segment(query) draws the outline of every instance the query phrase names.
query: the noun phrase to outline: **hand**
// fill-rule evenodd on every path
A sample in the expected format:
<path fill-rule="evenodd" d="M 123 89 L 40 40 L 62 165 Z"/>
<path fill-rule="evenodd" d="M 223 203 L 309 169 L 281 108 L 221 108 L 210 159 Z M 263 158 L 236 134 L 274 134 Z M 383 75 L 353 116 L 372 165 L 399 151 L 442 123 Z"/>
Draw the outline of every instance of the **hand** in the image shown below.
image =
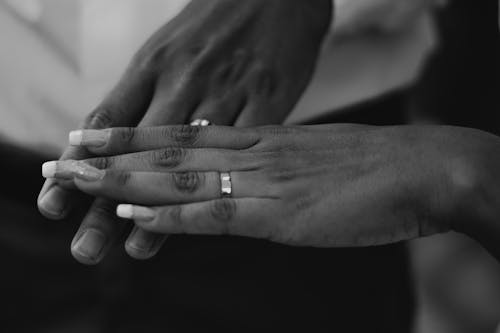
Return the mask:
<path fill-rule="evenodd" d="M 82 127 L 88 129 L 98 129 L 120 126 L 145 126 L 171 124 L 183 124 L 197 118 L 206 118 L 217 124 L 244 126 L 262 124 L 280 123 L 291 110 L 307 85 L 312 74 L 323 36 L 328 29 L 331 13 L 331 0 L 256 0 L 250 1 L 228 0 L 194 0 L 175 18 L 152 36 L 134 58 L 122 79 L 97 109 L 88 116 Z M 101 260 L 122 230 L 114 220 L 115 202 L 98 198 L 90 209 L 72 243 L 72 252 L 76 259 L 87 264 L 95 264 Z M 41 212 L 49 218 L 60 219 L 69 213 L 73 207 L 81 205 L 80 197 L 67 183 L 48 180 L 39 195 L 38 205 Z M 139 259 L 145 259 L 155 255 L 162 243 L 162 237 L 135 228 L 126 242 L 126 250 L 132 256 Z M 66 150 L 60 160 L 85 158 L 90 156 L 86 150 L 72 147 Z"/>
<path fill-rule="evenodd" d="M 137 226 L 152 232 L 170 234 L 227 234 L 261 238 L 292 245 L 324 247 L 366 246 L 390 243 L 452 230 L 469 231 L 471 222 L 484 217 L 484 213 L 476 214 L 480 208 L 489 207 L 492 216 L 498 216 L 500 206 L 498 181 L 491 182 L 498 171 L 499 158 L 491 160 L 494 152 L 499 156 L 500 145 L 497 137 L 474 130 L 450 127 L 424 126 L 373 127 L 357 125 L 327 125 L 300 127 L 271 127 L 236 129 L 228 127 L 157 127 L 140 129 L 120 128 L 102 131 L 77 132 L 82 144 L 98 155 L 108 156 L 79 161 L 53 162 L 46 166 L 47 176 L 74 180 L 77 187 L 86 193 L 136 205 L 120 206 L 121 216 L 133 219 Z M 231 198 L 221 198 L 219 172 L 231 172 L 233 193 Z M 489 183 L 478 179 L 491 174 L 489 192 L 479 191 L 476 185 Z M 497 201 L 487 203 L 481 196 L 487 193 Z M 500 238 L 499 228 L 491 237 Z"/>

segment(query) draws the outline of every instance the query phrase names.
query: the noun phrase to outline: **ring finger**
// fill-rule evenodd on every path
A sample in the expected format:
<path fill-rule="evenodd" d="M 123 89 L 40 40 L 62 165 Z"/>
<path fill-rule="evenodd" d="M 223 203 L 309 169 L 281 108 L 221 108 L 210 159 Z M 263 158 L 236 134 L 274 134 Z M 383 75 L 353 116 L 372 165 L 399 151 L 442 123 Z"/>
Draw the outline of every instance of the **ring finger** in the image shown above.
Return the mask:
<path fill-rule="evenodd" d="M 84 170 L 76 175 L 75 184 L 79 189 L 91 195 L 108 198 L 116 201 L 147 205 L 159 205 L 205 201 L 222 197 L 221 178 L 220 172 L 193 172 L 171 173 L 115 171 L 111 170 L 103 171 L 99 170 L 93 171 Z M 260 173 L 253 171 L 231 172 L 231 182 L 232 198 L 269 198 L 274 196 L 272 188 L 268 182 L 263 181 Z"/>

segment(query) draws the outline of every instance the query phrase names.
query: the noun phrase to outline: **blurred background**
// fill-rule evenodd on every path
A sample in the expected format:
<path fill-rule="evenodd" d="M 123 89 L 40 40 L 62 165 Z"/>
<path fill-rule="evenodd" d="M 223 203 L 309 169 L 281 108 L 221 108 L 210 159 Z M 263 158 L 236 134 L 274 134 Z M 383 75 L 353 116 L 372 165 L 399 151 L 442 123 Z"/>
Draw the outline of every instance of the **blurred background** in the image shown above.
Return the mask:
<path fill-rule="evenodd" d="M 38 162 L 56 157 L 67 143 L 67 135 L 100 100 L 118 79 L 133 54 L 154 31 L 181 10 L 188 0 L 0 0 L 0 144 L 3 154 L 2 172 L 15 178 L 19 175 L 30 175 L 20 190 L 15 179 L 6 181 L 0 197 L 0 204 L 6 215 L 1 217 L 0 246 L 8 255 L 5 260 L 7 270 L 25 265 L 32 267 L 26 282 L 32 286 L 25 292 L 33 297 L 54 297 L 37 292 L 44 287 L 35 283 L 39 271 L 54 265 L 76 266 L 69 254 L 69 239 L 76 226 L 64 226 L 27 224 L 23 227 L 9 228 L 14 224 L 35 219 L 36 212 L 23 210 L 22 199 L 35 205 L 36 198 L 25 193 L 36 193 L 41 181 Z M 411 90 L 408 106 L 409 119 L 418 123 L 445 123 L 481 128 L 500 135 L 498 65 L 499 61 L 498 2 L 484 0 L 471 6 L 469 1 L 456 0 L 433 12 L 426 12 L 405 33 L 376 38 L 376 42 L 366 46 L 366 36 L 360 39 L 339 25 L 339 33 L 324 47 L 338 50 L 334 58 L 323 57 L 313 82 L 288 121 L 299 123 L 327 108 L 339 108 L 354 103 L 361 90 L 368 96 L 375 86 L 385 85 L 390 89 L 398 76 L 397 85 L 404 85 Z M 418 296 L 418 310 L 415 333 L 472 333 L 493 332 L 500 321 L 500 265 L 474 242 L 459 235 L 449 234 L 416 241 L 411 244 L 415 286 Z M 392 69 L 382 66 L 355 66 L 367 57 L 374 63 L 392 58 L 391 62 L 400 64 Z M 74 272 L 82 279 L 96 279 L 93 268 L 79 268 Z M 83 332 L 90 331 L 85 319 L 94 316 L 93 309 L 80 312 Z M 352 57 L 352 50 L 358 50 L 359 58 L 350 59 L 353 67 L 336 66 L 348 57 Z M 64 331 L 64 324 L 53 321 L 46 332 Z M 42 238 L 25 236 L 25 230 L 36 228 Z M 53 261 L 40 266 L 36 259 L 43 255 L 51 257 Z M 6 284 L 15 282 L 16 274 L 5 273 Z M 399 60 L 407 54 L 415 54 L 411 61 L 403 63 Z M 51 283 L 64 283 L 64 277 L 52 277 Z M 96 291 L 81 290 L 82 297 L 88 297 Z M 410 34 L 417 43 L 404 46 Z M 328 81 L 333 75 L 340 79 L 335 82 Z M 349 80 L 357 70 L 357 80 Z M 34 244 L 27 249 L 26 243 Z"/>
<path fill-rule="evenodd" d="M 160 1 L 156 0 L 69 0 L 1 0 L 0 5 L 0 39 L 3 44 L 0 54 L 0 85 L 0 132 L 7 139 L 16 143 L 34 146 L 43 146 L 57 152 L 66 145 L 68 131 L 76 127 L 78 123 L 98 102 L 117 80 L 134 53 L 152 33 L 180 10 L 187 1 L 183 0 Z"/>

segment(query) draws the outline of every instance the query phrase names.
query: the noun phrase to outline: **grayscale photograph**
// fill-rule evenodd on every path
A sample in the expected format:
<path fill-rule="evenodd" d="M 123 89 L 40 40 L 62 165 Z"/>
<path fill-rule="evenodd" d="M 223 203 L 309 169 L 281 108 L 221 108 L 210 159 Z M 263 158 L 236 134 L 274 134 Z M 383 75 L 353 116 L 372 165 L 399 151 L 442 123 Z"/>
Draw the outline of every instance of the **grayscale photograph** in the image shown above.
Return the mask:
<path fill-rule="evenodd" d="M 500 333 L 500 0 L 0 0 L 0 173 L 7 177 L 0 189 L 1 333 L 268 333 Z"/>

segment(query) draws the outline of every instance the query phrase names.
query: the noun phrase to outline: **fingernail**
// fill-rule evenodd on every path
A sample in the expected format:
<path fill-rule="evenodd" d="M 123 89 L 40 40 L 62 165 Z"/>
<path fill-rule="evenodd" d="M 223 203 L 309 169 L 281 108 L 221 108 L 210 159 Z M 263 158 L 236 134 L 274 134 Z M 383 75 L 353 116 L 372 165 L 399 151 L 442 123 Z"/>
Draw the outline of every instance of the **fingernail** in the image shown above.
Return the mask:
<path fill-rule="evenodd" d="M 42 164 L 42 176 L 45 178 L 53 178 L 56 176 L 57 166 L 57 162 L 55 161 L 50 161 Z"/>
<path fill-rule="evenodd" d="M 129 219 L 138 220 L 144 222 L 148 222 L 154 220 L 156 217 L 156 212 L 152 209 L 145 207 L 127 204 L 122 204 L 117 206 L 117 216 L 122 218 Z"/>
<path fill-rule="evenodd" d="M 53 161 L 47 162 L 42 165 L 42 175 L 46 178 L 53 178 L 68 179 L 74 177 L 86 181 L 97 181 L 103 179 L 105 174 L 105 170 L 100 170 L 89 165 L 84 162 L 80 161 L 64 160 L 66 161 Z"/>
<path fill-rule="evenodd" d="M 126 242 L 126 249 L 128 254 L 134 258 L 140 260 L 144 260 L 149 259 L 155 255 L 159 250 L 167 237 L 164 235 L 158 235 L 149 233 L 137 227 L 135 227 Z"/>
<path fill-rule="evenodd" d="M 77 254 L 82 257 L 89 259 L 93 261 L 97 261 L 100 257 L 105 246 L 106 242 L 106 237 L 103 233 L 98 230 L 94 229 L 87 229 L 80 237 L 76 242 L 73 247 L 73 252 Z"/>
<path fill-rule="evenodd" d="M 65 212 L 66 208 L 66 195 L 67 195 L 66 191 L 58 186 L 53 186 L 45 193 L 39 201 L 39 207 L 48 213 L 55 216 L 61 216 Z"/>
<path fill-rule="evenodd" d="M 110 134 L 110 130 L 77 130 L 69 133 L 69 144 L 73 146 L 100 147 L 106 144 L 109 140 Z"/>

